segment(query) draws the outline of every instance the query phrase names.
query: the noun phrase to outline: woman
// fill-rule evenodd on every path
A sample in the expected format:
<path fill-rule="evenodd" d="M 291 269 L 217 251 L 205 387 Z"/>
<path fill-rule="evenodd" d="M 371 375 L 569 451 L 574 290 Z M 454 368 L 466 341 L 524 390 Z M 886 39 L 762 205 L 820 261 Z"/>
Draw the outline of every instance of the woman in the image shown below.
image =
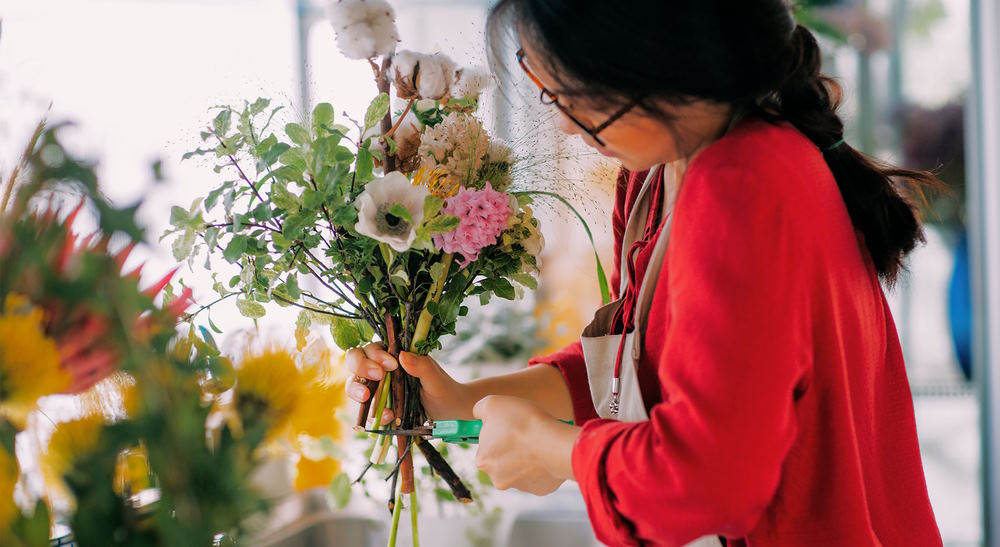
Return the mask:
<path fill-rule="evenodd" d="M 451 379 L 433 360 L 403 353 L 400 365 L 422 380 L 424 404 L 432 418 L 481 418 L 484 423 L 476 462 L 498 486 L 545 494 L 566 480 L 579 481 L 597 537 L 611 545 L 683 545 L 704 536 L 719 536 L 730 545 L 941 545 L 928 499 L 917 442 L 912 403 L 897 334 L 879 282 L 896 282 L 905 256 L 923 237 L 915 212 L 896 183 L 934 184 L 929 175 L 887 167 L 868 159 L 846 144 L 837 113 L 840 87 L 820 74 L 820 52 L 811 32 L 796 25 L 784 0 L 633 0 L 627 4 L 597 0 L 500 0 L 489 18 L 495 50 L 503 33 L 511 29 L 519 41 L 518 59 L 547 102 L 559 108 L 561 129 L 623 163 L 614 215 L 620 300 L 599 311 L 581 341 L 517 373 L 463 384 Z M 376 345 L 350 353 L 349 366 L 355 373 L 376 379 L 398 364 Z M 348 392 L 360 401 L 370 394 L 354 382 Z"/>

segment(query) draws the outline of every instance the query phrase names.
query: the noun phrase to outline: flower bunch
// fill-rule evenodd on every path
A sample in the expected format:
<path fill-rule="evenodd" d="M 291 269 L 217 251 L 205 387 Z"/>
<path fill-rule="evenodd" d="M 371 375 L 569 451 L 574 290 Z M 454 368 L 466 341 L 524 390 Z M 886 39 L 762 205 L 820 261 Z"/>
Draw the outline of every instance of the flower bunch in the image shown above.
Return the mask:
<path fill-rule="evenodd" d="M 488 181 L 485 188 L 481 190 L 461 188 L 455 196 L 448 199 L 441 213 L 458 217 L 459 225 L 451 231 L 435 235 L 433 239 L 436 248 L 447 253 L 456 253 L 462 255 L 461 266 L 466 267 L 477 260 L 482 249 L 496 243 L 498 238 L 508 227 L 508 220 L 513 212 L 507 195 L 494 190 Z"/>
<path fill-rule="evenodd" d="M 299 309 L 295 333 L 300 348 L 304 346 L 311 328 L 326 327 L 339 347 L 347 351 L 379 339 L 393 355 L 403 350 L 426 354 L 438 348 L 467 312 L 466 299 L 516 298 L 523 290 L 536 288 L 537 256 L 543 244 L 528 192 L 512 192 L 515 158 L 511 148 L 492 138 L 477 113 L 480 96 L 491 82 L 487 72 L 460 66 L 444 54 L 397 50 L 391 11 L 382 0 L 343 0 L 331 4 L 330 13 L 340 49 L 350 57 L 366 60 L 374 73 L 378 93 L 362 116 L 337 118 L 333 104 L 316 104 L 309 121 L 273 126 L 280 109 L 265 98 L 219 109 L 201 133 L 202 145 L 186 156 L 212 158 L 223 181 L 187 208 L 175 207 L 172 214 L 175 257 L 193 267 L 205 263 L 215 278 L 216 303 L 232 298 L 243 315 L 256 321 L 266 316 L 268 304 Z M 255 408 L 278 420 L 285 401 L 311 401 L 301 393 L 312 380 L 300 379 L 289 359 L 271 354 L 257 381 L 237 378 L 235 392 L 240 417 Z M 425 422 L 417 380 L 401 369 L 370 388 L 373 395 L 359 410 L 354 424 L 359 430 L 376 428 L 384 408 L 392 408 L 398 420 L 386 427 L 409 430 Z M 392 452 L 390 442 L 376 443 L 369 458 L 376 470 L 394 451 L 392 507 L 400 507 L 402 496 L 414 493 L 412 438 L 400 435 Z M 299 452 L 300 484 L 309 485 L 330 477 L 338 465 L 318 457 L 314 442 L 305 442 Z M 455 476 L 444 458 L 432 456 L 425 458 L 441 476 Z M 468 499 L 467 489 L 456 478 L 455 499 Z M 209 264 L 220 259 L 233 267 L 231 275 Z"/>

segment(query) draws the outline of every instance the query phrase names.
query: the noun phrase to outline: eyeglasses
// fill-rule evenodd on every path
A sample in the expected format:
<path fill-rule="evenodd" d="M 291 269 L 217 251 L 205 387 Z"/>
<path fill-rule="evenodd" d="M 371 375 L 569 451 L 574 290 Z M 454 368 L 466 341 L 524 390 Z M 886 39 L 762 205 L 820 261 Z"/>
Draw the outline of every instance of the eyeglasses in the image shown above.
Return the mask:
<path fill-rule="evenodd" d="M 642 99 L 635 99 L 617 111 L 598 127 L 592 128 L 577 118 L 572 112 L 571 107 L 560 103 L 558 95 L 546 88 L 539 78 L 530 69 L 525 62 L 525 53 L 523 48 L 518 50 L 516 57 L 519 64 L 524 72 L 535 84 L 540 90 L 540 101 L 546 105 L 554 105 L 570 120 L 593 139 L 602 147 L 606 146 L 605 141 L 599 137 L 600 133 L 619 120 L 639 103 Z"/>

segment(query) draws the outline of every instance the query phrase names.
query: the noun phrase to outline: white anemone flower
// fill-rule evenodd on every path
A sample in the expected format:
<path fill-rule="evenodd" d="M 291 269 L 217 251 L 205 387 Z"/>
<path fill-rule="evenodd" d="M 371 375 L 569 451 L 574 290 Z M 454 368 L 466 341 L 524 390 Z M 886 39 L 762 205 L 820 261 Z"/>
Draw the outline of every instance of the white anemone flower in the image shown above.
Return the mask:
<path fill-rule="evenodd" d="M 344 55 L 351 59 L 361 60 L 393 54 L 399 41 L 399 34 L 395 20 L 395 12 L 387 0 L 333 0 L 328 7 L 328 17 L 335 31 L 337 44 Z"/>
<path fill-rule="evenodd" d="M 406 176 L 398 172 L 393 172 L 383 177 L 374 179 L 366 185 L 364 190 L 355 203 L 358 213 L 358 220 L 354 229 L 360 234 L 389 245 L 397 252 L 404 252 L 410 249 L 416 238 L 416 228 L 423 223 L 423 206 L 429 191 L 424 187 L 413 186 Z M 391 213 L 392 208 L 397 205 L 401 206 L 409 213 L 412 223 Z"/>

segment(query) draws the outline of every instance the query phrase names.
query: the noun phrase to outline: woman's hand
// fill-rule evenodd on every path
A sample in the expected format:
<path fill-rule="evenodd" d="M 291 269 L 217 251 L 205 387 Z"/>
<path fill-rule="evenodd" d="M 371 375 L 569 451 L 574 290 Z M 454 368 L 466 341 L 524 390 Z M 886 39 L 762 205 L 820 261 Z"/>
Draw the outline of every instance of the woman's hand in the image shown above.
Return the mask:
<path fill-rule="evenodd" d="M 546 495 L 556 490 L 565 480 L 573 479 L 571 458 L 573 446 L 581 429 L 560 422 L 545 412 L 537 405 L 527 400 L 514 397 L 488 396 L 475 405 L 473 414 L 483 422 L 476 459 L 477 466 L 489 475 L 495 487 L 502 490 L 515 489 L 538 495 Z"/>
<path fill-rule="evenodd" d="M 362 349 L 351 349 L 346 356 L 347 369 L 356 376 L 376 381 L 381 380 L 386 371 L 394 371 L 401 365 L 405 371 L 421 381 L 421 399 L 428 417 L 434 419 L 472 419 L 472 407 L 476 400 L 471 389 L 449 376 L 436 361 L 428 357 L 406 352 L 400 353 L 400 363 L 395 360 L 384 348 L 383 344 L 373 343 Z M 347 386 L 347 395 L 353 400 L 362 403 L 372 396 L 370 390 L 362 384 L 352 380 Z M 383 423 L 392 418 L 390 409 L 383 416 Z"/>

